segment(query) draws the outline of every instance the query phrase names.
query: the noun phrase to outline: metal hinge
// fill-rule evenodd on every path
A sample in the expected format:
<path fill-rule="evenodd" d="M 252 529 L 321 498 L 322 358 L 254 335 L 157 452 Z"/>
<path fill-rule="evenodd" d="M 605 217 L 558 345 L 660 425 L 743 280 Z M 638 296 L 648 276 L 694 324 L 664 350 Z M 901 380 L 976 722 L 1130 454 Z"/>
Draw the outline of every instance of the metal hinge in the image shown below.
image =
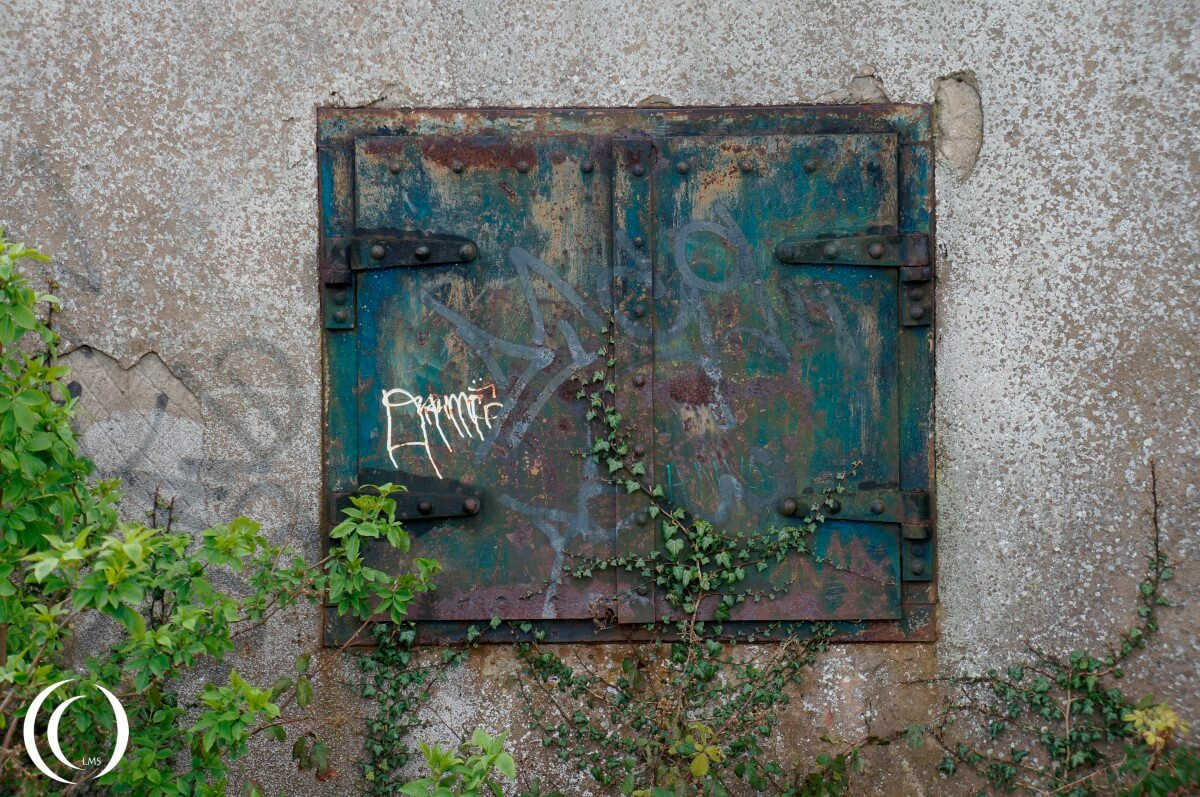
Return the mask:
<path fill-rule="evenodd" d="M 775 255 L 778 260 L 789 265 L 838 265 L 896 267 L 900 269 L 899 280 L 901 325 L 906 326 L 924 326 L 933 323 L 933 267 L 930 259 L 928 235 L 921 233 L 898 235 L 869 235 L 842 237 L 823 237 L 783 240 L 776 246 Z"/>
<path fill-rule="evenodd" d="M 445 493 L 419 493 L 399 492 L 390 496 L 396 503 L 395 520 L 410 521 L 468 517 L 478 514 L 482 508 L 481 496 L 477 494 Z M 349 491 L 338 491 L 333 493 L 329 504 L 330 514 L 329 520 L 331 528 L 343 520 L 342 510 L 351 507 L 350 497 L 356 493 Z"/>
<path fill-rule="evenodd" d="M 370 270 L 463 264 L 475 260 L 478 253 L 477 245 L 466 237 L 415 232 L 405 233 L 392 230 L 369 230 L 357 236 L 330 237 L 326 240 L 320 270 L 323 293 L 323 319 L 325 328 L 333 330 L 351 329 L 355 326 L 354 273 Z"/>

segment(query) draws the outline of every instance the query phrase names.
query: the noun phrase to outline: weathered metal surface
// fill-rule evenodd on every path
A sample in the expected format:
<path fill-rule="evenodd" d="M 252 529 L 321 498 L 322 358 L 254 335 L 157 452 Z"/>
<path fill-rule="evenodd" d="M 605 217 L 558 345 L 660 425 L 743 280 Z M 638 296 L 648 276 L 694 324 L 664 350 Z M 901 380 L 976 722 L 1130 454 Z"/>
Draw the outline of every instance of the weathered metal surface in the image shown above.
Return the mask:
<path fill-rule="evenodd" d="M 567 556 L 648 551 L 657 540 L 636 499 L 615 493 L 577 453 L 591 445 L 570 374 L 617 358 L 616 401 L 644 447 L 644 462 L 674 501 L 724 528 L 747 533 L 795 522 L 834 472 L 861 458 L 860 477 L 813 541 L 824 565 L 799 556 L 762 575 L 757 587 L 788 586 L 780 599 L 744 603 L 735 626 L 751 630 L 756 622 L 836 620 L 847 639 L 926 639 L 932 632 L 932 591 L 909 594 L 934 574 L 928 489 L 932 367 L 931 167 L 927 107 L 877 106 L 867 108 L 649 109 L 534 111 L 321 111 L 322 279 L 328 382 L 326 479 L 330 497 L 367 481 L 391 480 L 409 487 L 401 509 L 415 538 L 413 554 L 441 559 L 447 570 L 434 597 L 413 608 L 427 639 L 444 638 L 490 616 L 534 620 L 558 641 L 638 638 L 637 626 L 664 611 L 655 595 L 607 571 L 583 582 L 560 578 Z M 375 548 L 376 565 L 401 568 L 403 560 Z M 615 353 L 603 334 L 609 312 L 615 320 Z M 469 492 L 476 502 L 472 513 L 453 514 Z M 327 641 L 343 636 L 333 623 Z"/>

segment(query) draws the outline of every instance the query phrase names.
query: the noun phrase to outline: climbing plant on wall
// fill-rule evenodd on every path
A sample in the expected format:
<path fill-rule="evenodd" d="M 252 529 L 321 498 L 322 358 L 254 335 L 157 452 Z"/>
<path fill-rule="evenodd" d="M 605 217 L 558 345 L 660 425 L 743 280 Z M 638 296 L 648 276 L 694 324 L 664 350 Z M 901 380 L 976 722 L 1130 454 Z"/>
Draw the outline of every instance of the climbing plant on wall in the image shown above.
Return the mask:
<path fill-rule="evenodd" d="M 649 481 L 630 429 L 615 405 L 613 383 L 614 358 L 608 358 L 606 370 L 578 374 L 576 398 L 587 405 L 586 418 L 593 426 L 595 444 L 583 455 L 596 458 L 617 490 L 644 498 L 648 517 L 658 524 L 662 545 L 641 555 L 575 559 L 567 574 L 580 580 L 614 568 L 629 575 L 635 592 L 662 594 L 668 610 L 659 622 L 648 625 L 652 640 L 621 660 L 618 672 L 603 673 L 577 659 L 574 664 L 535 638 L 517 645 L 526 676 L 518 680 L 532 726 L 552 753 L 604 785 L 636 797 L 683 794 L 724 795 L 745 787 L 773 794 L 838 794 L 844 786 L 846 758 L 816 764 L 829 767 L 814 792 L 805 783 L 809 769 L 769 757 L 767 748 L 802 673 L 825 648 L 834 628 L 828 623 L 807 624 L 798 629 L 775 623 L 740 632 L 726 625 L 739 603 L 776 599 L 787 587 L 761 585 L 749 576 L 798 553 L 825 567 L 840 565 L 817 554 L 810 540 L 859 463 L 836 475 L 836 483 L 792 525 L 749 533 L 728 533 L 670 503 L 662 485 Z M 736 643 L 774 641 L 770 648 L 751 648 Z M 607 352 L 616 344 L 609 317 Z"/>
<path fill-rule="evenodd" d="M 1146 578 L 1139 585 L 1138 621 L 1114 648 L 1098 655 L 1079 651 L 1060 657 L 1035 648 L 1027 665 L 937 681 L 958 691 L 934 722 L 847 742 L 828 738 L 831 747 L 809 761 L 779 760 L 769 756 L 768 743 L 803 671 L 825 648 L 832 626 L 814 623 L 800 632 L 775 626 L 740 635 L 724 625 L 740 602 L 776 598 L 777 590 L 748 587 L 747 574 L 797 552 L 824 566 L 838 566 L 816 554 L 809 541 L 859 463 L 855 463 L 795 527 L 770 529 L 755 535 L 731 535 L 671 504 L 661 485 L 648 482 L 632 436 L 615 404 L 610 357 L 608 371 L 577 375 L 577 399 L 586 403 L 596 438 L 589 455 L 602 463 L 616 489 L 645 497 L 648 515 L 659 523 L 661 546 L 641 556 L 578 559 L 568 574 L 581 580 L 613 567 L 633 576 L 634 588 L 654 586 L 664 596 L 670 612 L 653 630 L 652 640 L 622 659 L 616 672 L 601 671 L 577 656 L 573 664 L 519 623 L 513 630 L 525 638 L 516 648 L 526 668 L 518 682 L 532 728 L 540 734 L 542 745 L 601 784 L 632 796 L 723 795 L 746 790 L 773 795 L 844 795 L 868 748 L 906 740 L 914 748 L 931 738 L 946 754 L 939 768 L 941 777 L 970 772 L 985 790 L 1079 797 L 1096 794 L 1169 795 L 1200 787 L 1200 761 L 1195 748 L 1180 741 L 1187 728 L 1170 707 L 1150 699 L 1132 700 L 1116 686 L 1128 661 L 1158 629 L 1157 608 L 1169 605 L 1162 591 L 1174 572 L 1159 548 L 1157 481 L 1152 469 L 1153 549 Z M 751 648 L 741 643 L 774 639 L 773 648 Z M 986 740 L 972 742 L 971 728 L 986 728 Z"/>
<path fill-rule="evenodd" d="M 92 463 L 80 454 L 71 427 L 76 402 L 64 388 L 69 369 L 58 361 L 58 338 L 46 319 L 58 299 L 34 290 L 18 264 L 45 259 L 41 254 L 0 236 L 0 546 L 0 793 L 30 795 L 101 789 L 106 793 L 144 795 L 225 795 L 230 761 L 246 754 L 250 740 L 261 735 L 282 742 L 291 738 L 297 763 L 320 779 L 331 778 L 330 747 L 304 726 L 315 692 L 306 656 L 275 682 L 258 684 L 233 670 L 192 694 L 182 688 L 183 676 L 192 672 L 208 677 L 259 629 L 300 603 L 328 602 L 363 622 L 379 610 L 401 622 L 414 594 L 430 589 L 438 564 L 418 558 L 412 571 L 393 576 L 366 566 L 358 554 L 363 541 L 378 538 L 401 550 L 408 548 L 408 536 L 395 518 L 395 488 L 387 484 L 358 495 L 333 533 L 329 552 L 317 562 L 306 561 L 297 551 L 271 543 L 253 520 L 238 518 L 191 535 L 172 531 L 171 501 L 156 501 L 150 517 L 128 522 L 119 517 L 121 495 L 116 481 L 95 481 Z M 58 726 L 59 747 L 53 747 L 55 770 L 32 759 L 26 740 L 46 740 L 47 717 L 36 717 L 25 737 L 26 717 L 35 696 L 56 684 L 54 696 L 66 701 L 69 691 L 102 709 L 92 712 L 77 707 Z M 113 752 L 116 713 L 96 699 L 100 686 L 112 692 L 128 717 L 128 748 L 113 769 L 102 766 Z M 115 629 L 115 640 L 71 648 L 79 628 L 101 622 Z M 262 793 L 251 779 L 246 793 Z"/>

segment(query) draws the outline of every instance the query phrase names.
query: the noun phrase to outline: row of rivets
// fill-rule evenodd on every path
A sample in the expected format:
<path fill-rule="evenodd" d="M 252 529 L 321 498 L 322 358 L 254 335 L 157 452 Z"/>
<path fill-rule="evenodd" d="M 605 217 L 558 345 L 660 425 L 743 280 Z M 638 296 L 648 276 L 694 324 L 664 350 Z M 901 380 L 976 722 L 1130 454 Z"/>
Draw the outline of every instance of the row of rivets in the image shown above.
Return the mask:
<path fill-rule="evenodd" d="M 799 510 L 799 504 L 795 498 L 789 497 L 779 501 L 777 508 L 779 513 L 787 517 L 795 516 Z M 842 507 L 839 500 L 833 498 L 824 508 L 824 512 L 831 515 L 839 513 Z"/>
<path fill-rule="evenodd" d="M 466 243 L 459 247 L 459 254 L 462 259 L 469 261 L 474 259 L 477 253 L 477 249 L 475 245 L 471 243 Z M 383 258 L 386 254 L 387 250 L 385 246 L 377 243 L 372 245 L 369 250 L 369 256 L 373 259 L 378 260 Z M 429 258 L 432 253 L 429 246 L 423 244 L 417 246 L 413 251 L 414 257 L 419 260 L 424 260 Z"/>
<path fill-rule="evenodd" d="M 591 174 L 595 168 L 595 162 L 588 159 L 580 162 L 580 168 L 582 172 Z M 530 163 L 524 160 L 520 160 L 514 165 L 516 170 L 521 173 L 528 173 L 532 168 Z M 399 174 L 403 169 L 403 163 L 399 161 L 392 161 L 387 165 L 391 174 Z M 464 173 L 465 167 L 462 161 L 456 160 L 451 162 L 450 167 L 451 171 L 457 174 Z M 687 171 L 685 167 L 682 171 Z"/>
<path fill-rule="evenodd" d="M 756 171 L 755 163 L 748 159 L 738 161 L 738 167 L 741 172 L 748 173 Z M 820 163 L 814 160 L 808 160 L 803 165 L 803 170 L 807 173 L 812 173 L 820 169 Z M 399 174 L 403 169 L 403 162 L 394 160 L 388 163 L 388 168 L 391 174 Z M 595 165 L 591 159 L 580 162 L 580 169 L 585 173 L 593 173 Z M 522 160 L 515 164 L 516 170 L 521 173 L 528 173 L 531 169 L 531 165 L 528 161 Z M 450 169 L 457 174 L 461 174 L 466 167 L 459 159 L 451 162 Z M 681 160 L 675 167 L 680 174 L 687 174 L 690 170 L 690 162 Z M 635 164 L 632 168 L 633 175 L 640 177 L 644 175 L 646 169 L 640 164 Z"/>
<path fill-rule="evenodd" d="M 469 515 L 475 515 L 479 510 L 479 501 L 474 498 L 467 498 L 462 501 L 461 505 L 463 512 Z M 432 502 L 425 500 L 421 500 L 417 505 L 417 509 L 421 514 L 428 515 L 432 513 L 434 508 Z"/>
<path fill-rule="evenodd" d="M 883 244 L 879 242 L 875 242 L 870 244 L 867 250 L 868 256 L 872 259 L 880 259 L 885 253 L 885 248 Z M 839 245 L 834 242 L 830 242 L 823 247 L 822 254 L 828 259 L 832 260 L 837 259 L 840 253 Z"/>

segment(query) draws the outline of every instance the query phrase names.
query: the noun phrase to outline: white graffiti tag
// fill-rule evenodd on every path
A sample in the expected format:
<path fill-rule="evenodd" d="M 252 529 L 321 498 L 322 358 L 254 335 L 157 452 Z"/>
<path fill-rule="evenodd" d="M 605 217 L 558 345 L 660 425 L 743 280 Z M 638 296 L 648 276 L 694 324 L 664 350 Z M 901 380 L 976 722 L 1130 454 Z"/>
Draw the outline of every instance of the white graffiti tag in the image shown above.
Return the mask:
<path fill-rule="evenodd" d="M 450 394 L 421 396 L 398 388 L 383 391 L 382 400 L 387 420 L 387 453 L 394 467 L 398 467 L 395 450 L 407 447 L 423 449 L 438 478 L 443 478 L 433 455 L 433 445 L 439 439 L 446 449 L 453 452 L 451 440 L 447 435 L 448 429 L 460 439 L 484 441 L 487 431 L 492 428 L 492 411 L 503 407 L 503 403 L 497 400 L 497 390 L 494 382 L 489 384 Z M 398 424 L 392 411 L 411 406 L 420 424 L 421 439 L 405 442 L 394 442 Z M 436 438 L 431 441 L 430 428 L 436 431 Z"/>

